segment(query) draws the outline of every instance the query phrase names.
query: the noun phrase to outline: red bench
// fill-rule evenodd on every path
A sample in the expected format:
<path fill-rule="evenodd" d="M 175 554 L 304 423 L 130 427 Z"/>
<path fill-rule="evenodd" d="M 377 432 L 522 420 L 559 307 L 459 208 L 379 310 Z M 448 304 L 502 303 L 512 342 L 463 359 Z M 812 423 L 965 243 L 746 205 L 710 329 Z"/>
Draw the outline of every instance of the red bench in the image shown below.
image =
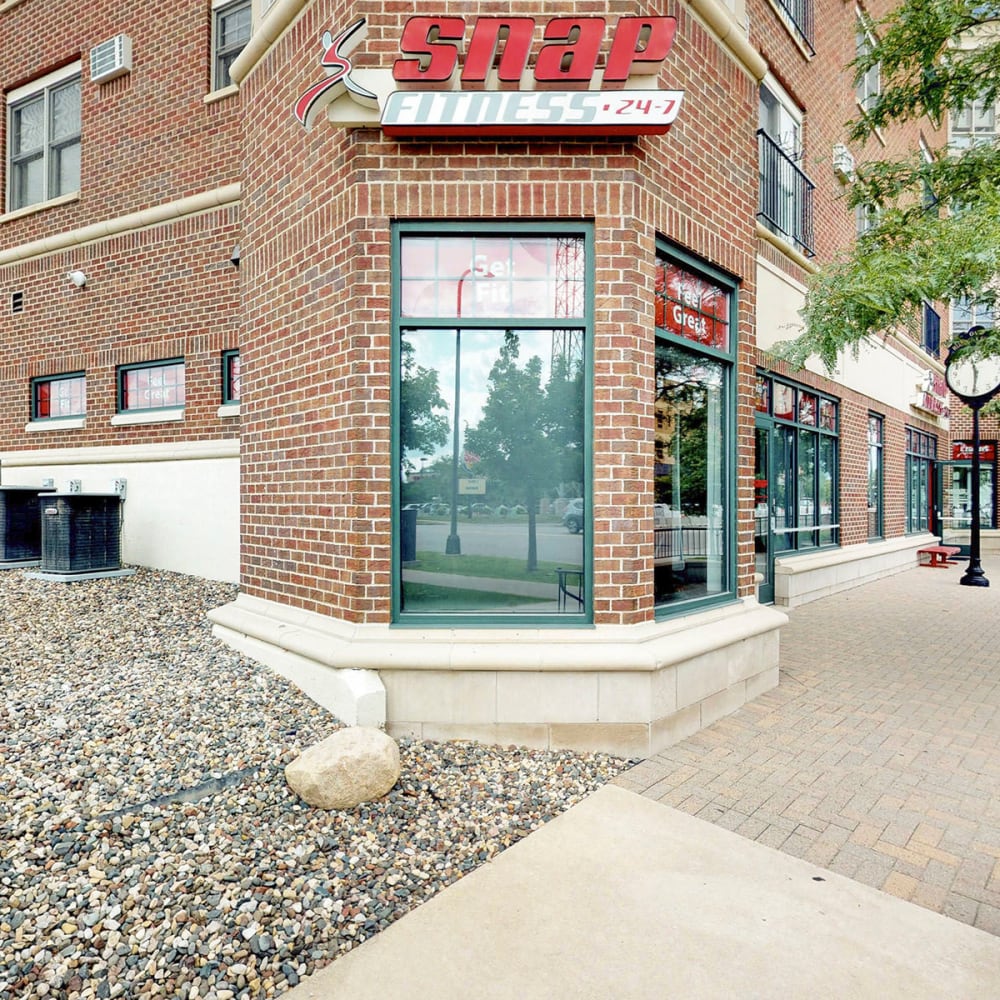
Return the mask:
<path fill-rule="evenodd" d="M 918 558 L 926 555 L 930 557 L 928 562 L 920 558 L 920 565 L 934 567 L 945 567 L 954 562 L 951 557 L 960 553 L 960 547 L 939 545 L 925 547 L 917 550 Z"/>

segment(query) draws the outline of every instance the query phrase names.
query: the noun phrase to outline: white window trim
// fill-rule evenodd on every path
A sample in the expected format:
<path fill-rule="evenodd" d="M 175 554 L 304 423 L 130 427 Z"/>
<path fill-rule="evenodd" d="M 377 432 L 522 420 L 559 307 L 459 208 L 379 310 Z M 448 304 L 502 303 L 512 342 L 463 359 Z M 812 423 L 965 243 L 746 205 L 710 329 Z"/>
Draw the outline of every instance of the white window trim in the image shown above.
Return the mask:
<path fill-rule="evenodd" d="M 184 406 L 165 408 L 150 410 L 144 410 L 126 411 L 112 416 L 110 422 L 111 426 L 123 426 L 139 424 L 147 424 L 183 421 L 185 412 Z"/>
<path fill-rule="evenodd" d="M 803 127 L 804 111 L 769 71 L 761 81 L 760 85 L 769 91 L 792 120 L 799 133 L 798 138 L 801 144 L 801 132 Z M 771 136 L 776 140 L 781 137 Z"/>
<path fill-rule="evenodd" d="M 29 433 L 55 431 L 81 429 L 85 428 L 85 417 L 60 417 L 29 421 L 25 426 L 24 430 Z"/>
<path fill-rule="evenodd" d="M 76 75 L 81 75 L 81 63 L 79 61 L 38 78 L 7 93 L 7 102 L 8 106 L 19 101 L 48 87 L 56 85 Z"/>
<path fill-rule="evenodd" d="M 217 416 L 221 418 L 232 418 L 240 416 L 240 402 L 234 402 L 232 403 L 222 404 L 218 409 Z"/>

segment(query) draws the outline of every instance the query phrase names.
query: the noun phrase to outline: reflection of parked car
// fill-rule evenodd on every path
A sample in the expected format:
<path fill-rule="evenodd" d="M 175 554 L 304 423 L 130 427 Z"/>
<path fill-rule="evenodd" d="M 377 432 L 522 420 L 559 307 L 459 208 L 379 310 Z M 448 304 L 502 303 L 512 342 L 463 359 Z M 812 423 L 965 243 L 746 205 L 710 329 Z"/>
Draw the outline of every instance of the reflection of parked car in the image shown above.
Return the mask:
<path fill-rule="evenodd" d="M 562 523 L 570 532 L 575 534 L 580 532 L 583 528 L 584 522 L 584 503 L 582 498 L 577 498 L 569 501 L 562 517 Z"/>
<path fill-rule="evenodd" d="M 487 504 L 481 502 L 472 504 L 472 510 L 473 514 L 492 515 L 494 510 Z"/>

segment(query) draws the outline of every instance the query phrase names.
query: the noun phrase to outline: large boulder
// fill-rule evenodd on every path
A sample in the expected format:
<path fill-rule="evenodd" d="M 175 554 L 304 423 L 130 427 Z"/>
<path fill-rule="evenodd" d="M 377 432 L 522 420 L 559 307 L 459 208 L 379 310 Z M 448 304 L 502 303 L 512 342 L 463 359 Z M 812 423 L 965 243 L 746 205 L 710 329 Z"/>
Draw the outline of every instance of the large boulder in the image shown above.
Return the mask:
<path fill-rule="evenodd" d="M 290 788 L 310 805 L 325 809 L 350 809 L 362 802 L 380 798 L 392 788 L 400 776 L 400 757 L 398 747 L 393 739 L 380 730 L 366 727 L 346 727 L 306 750 L 284 770 Z"/>

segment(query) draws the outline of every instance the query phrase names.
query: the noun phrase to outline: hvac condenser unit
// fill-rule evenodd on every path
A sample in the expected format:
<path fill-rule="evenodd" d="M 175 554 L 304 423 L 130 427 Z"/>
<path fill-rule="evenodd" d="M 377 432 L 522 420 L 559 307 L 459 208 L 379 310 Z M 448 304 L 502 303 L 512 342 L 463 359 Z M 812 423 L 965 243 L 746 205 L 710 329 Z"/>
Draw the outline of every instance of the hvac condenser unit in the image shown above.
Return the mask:
<path fill-rule="evenodd" d="M 41 490 L 29 487 L 6 487 L 0 487 L 0 563 L 19 562 L 36 562 L 40 559 L 41 535 L 38 497 Z"/>
<path fill-rule="evenodd" d="M 80 574 L 116 570 L 121 567 L 121 497 L 117 494 L 51 493 L 39 497 L 41 513 L 41 560 L 40 569 L 41 573 Z"/>

